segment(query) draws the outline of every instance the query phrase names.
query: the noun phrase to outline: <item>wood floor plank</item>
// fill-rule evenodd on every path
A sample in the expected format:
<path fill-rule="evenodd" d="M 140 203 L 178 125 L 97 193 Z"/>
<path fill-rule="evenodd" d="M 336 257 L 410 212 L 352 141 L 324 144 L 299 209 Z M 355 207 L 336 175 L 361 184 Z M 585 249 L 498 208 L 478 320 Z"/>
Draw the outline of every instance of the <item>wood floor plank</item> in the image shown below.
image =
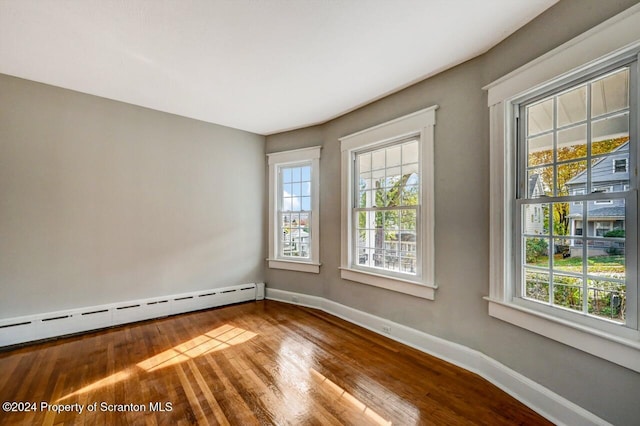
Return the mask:
<path fill-rule="evenodd" d="M 38 404 L 38 411 L 0 413 L 0 425 L 45 424 L 85 425 L 106 424 L 159 425 L 203 424 L 220 425 L 416 425 L 420 424 L 451 425 L 483 424 L 500 425 L 549 425 L 548 421 L 475 374 L 320 311 L 271 301 L 258 301 L 181 315 L 0 351 L 0 401 L 33 402 Z M 75 411 L 40 411 L 40 402 L 84 407 L 81 414 Z M 112 409 L 102 409 L 103 403 Z"/>

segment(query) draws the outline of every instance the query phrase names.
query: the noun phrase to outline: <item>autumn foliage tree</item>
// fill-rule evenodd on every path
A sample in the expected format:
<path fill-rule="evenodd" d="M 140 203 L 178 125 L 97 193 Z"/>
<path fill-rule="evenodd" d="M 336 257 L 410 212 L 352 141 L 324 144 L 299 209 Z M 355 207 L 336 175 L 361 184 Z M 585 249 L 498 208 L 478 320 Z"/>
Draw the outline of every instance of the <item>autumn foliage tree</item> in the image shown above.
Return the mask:
<path fill-rule="evenodd" d="M 538 174 L 542 183 L 544 194 L 548 196 L 562 196 L 569 195 L 567 183 L 581 173 L 587 169 L 587 144 L 576 144 L 556 149 L 558 161 L 563 161 L 557 167 L 557 178 L 555 182 L 556 194 L 554 194 L 554 153 L 553 149 L 532 152 L 528 152 L 528 166 L 538 166 L 533 173 Z M 569 203 L 554 203 L 552 215 L 554 226 L 553 230 L 555 235 L 569 235 Z M 591 143 L 591 156 L 606 154 L 618 148 L 629 140 L 628 136 L 595 142 Z"/>

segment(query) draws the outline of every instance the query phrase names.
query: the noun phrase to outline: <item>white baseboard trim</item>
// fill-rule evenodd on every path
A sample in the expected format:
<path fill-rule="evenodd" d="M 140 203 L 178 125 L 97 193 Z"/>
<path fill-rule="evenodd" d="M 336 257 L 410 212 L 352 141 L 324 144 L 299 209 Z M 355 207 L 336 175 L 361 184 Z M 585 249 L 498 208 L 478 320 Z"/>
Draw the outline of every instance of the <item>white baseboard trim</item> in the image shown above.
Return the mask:
<path fill-rule="evenodd" d="M 444 360 L 479 375 L 555 424 L 560 425 L 611 425 L 609 423 L 590 412 L 537 383 L 480 352 L 470 348 L 376 316 L 320 297 L 301 294 L 277 289 L 266 288 L 266 299 L 318 309 L 404 344 Z"/>
<path fill-rule="evenodd" d="M 264 283 L 249 283 L 180 294 L 127 301 L 109 304 L 78 308 L 61 311 L 10 318 L 0 319 L 0 347 L 12 345 L 84 332 L 140 321 L 247 301 L 264 299 Z"/>

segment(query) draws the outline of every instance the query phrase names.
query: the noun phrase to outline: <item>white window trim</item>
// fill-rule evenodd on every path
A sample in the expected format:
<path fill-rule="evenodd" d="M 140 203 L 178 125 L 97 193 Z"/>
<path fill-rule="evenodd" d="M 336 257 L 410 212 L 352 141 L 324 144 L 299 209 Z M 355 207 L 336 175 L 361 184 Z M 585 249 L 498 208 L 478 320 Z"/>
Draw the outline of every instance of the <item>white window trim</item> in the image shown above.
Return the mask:
<path fill-rule="evenodd" d="M 514 258 L 511 200 L 515 197 L 515 152 L 516 142 L 511 120 L 514 115 L 514 100 L 529 92 L 539 90 L 550 81 L 573 80 L 586 70 L 638 49 L 640 45 L 640 4 L 632 7 L 487 86 L 490 111 L 490 295 L 484 298 L 489 302 L 489 315 L 589 353 L 640 373 L 640 333 L 632 329 L 630 333 L 614 334 L 582 325 L 512 303 L 512 284 L 515 277 L 512 262 Z"/>
<path fill-rule="evenodd" d="M 320 244 L 319 221 L 319 174 L 320 146 L 312 147 L 267 154 L 269 169 L 269 254 L 267 261 L 270 268 L 313 273 L 319 273 L 321 264 L 319 257 Z M 279 258 L 277 254 L 277 235 L 279 231 L 278 203 L 278 197 L 279 191 L 277 173 L 279 166 L 311 161 L 312 168 L 311 177 L 312 182 L 311 187 L 311 258 L 297 260 Z"/>
<path fill-rule="evenodd" d="M 341 184 L 342 188 L 341 231 L 341 278 L 431 300 L 435 300 L 434 257 L 434 178 L 433 169 L 434 133 L 437 105 L 413 113 L 340 138 L 342 157 Z M 414 279 L 402 278 L 352 268 L 353 249 L 351 250 L 353 236 L 352 225 L 353 191 L 352 187 L 353 165 L 351 160 L 355 151 L 401 139 L 410 136 L 417 136 L 421 147 L 421 215 L 421 232 L 422 274 Z"/>

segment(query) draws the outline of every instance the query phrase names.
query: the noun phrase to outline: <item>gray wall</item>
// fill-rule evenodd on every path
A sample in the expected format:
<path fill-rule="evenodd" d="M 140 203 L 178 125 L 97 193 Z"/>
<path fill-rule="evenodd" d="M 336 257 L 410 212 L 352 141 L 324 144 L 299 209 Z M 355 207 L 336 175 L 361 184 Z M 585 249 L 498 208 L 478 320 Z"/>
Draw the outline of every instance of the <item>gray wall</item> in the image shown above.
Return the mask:
<path fill-rule="evenodd" d="M 317 145 L 323 145 L 321 163 L 321 273 L 317 275 L 267 269 L 265 274 L 268 287 L 321 296 L 478 350 L 603 418 L 619 425 L 637 424 L 640 414 L 640 405 L 637 401 L 640 384 L 640 374 L 490 317 L 482 297 L 489 294 L 489 121 L 486 93 L 480 88 L 636 3 L 632 1 L 577 0 L 562 1 L 486 54 L 321 126 L 267 137 L 267 152 Z M 434 302 L 344 280 L 339 279 L 340 244 L 340 154 L 337 138 L 438 103 L 435 147 L 436 281 L 439 286 Z"/>
<path fill-rule="evenodd" d="M 10 317 L 258 281 L 262 281 L 265 255 L 262 247 L 264 199 L 264 137 L 7 76 L 0 74 L 0 318 Z"/>

